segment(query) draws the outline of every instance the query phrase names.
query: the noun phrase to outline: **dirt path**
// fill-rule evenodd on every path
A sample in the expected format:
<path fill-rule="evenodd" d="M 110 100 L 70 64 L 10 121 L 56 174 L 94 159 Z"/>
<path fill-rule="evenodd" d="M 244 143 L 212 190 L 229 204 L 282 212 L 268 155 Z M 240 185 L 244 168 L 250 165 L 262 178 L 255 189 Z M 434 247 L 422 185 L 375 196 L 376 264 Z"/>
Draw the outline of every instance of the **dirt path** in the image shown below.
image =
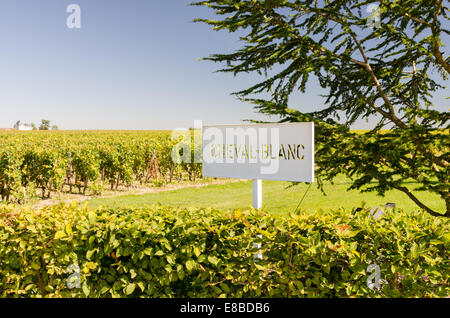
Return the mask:
<path fill-rule="evenodd" d="M 139 186 L 135 185 L 131 186 L 127 189 L 116 191 L 111 191 L 106 194 L 97 196 L 93 195 L 71 194 L 63 194 L 58 198 L 41 200 L 31 206 L 35 209 L 39 209 L 61 203 L 69 203 L 76 202 L 78 203 L 90 200 L 96 198 L 108 198 L 129 195 L 141 195 L 151 193 L 156 193 L 177 190 L 187 188 L 201 188 L 206 186 L 215 185 L 245 181 L 244 179 L 218 179 L 203 183 L 181 184 L 169 184 L 162 187 L 155 188 L 153 187 Z"/>

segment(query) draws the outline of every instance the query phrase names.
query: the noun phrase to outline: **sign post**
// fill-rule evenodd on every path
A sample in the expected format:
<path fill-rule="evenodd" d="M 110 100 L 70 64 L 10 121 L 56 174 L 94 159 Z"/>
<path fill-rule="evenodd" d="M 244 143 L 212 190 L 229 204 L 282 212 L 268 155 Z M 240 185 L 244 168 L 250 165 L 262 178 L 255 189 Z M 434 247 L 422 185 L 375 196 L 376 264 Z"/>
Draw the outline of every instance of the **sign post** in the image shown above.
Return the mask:
<path fill-rule="evenodd" d="M 262 180 L 260 179 L 254 179 L 253 182 L 253 208 L 259 210 L 257 209 L 261 209 L 262 205 Z"/>

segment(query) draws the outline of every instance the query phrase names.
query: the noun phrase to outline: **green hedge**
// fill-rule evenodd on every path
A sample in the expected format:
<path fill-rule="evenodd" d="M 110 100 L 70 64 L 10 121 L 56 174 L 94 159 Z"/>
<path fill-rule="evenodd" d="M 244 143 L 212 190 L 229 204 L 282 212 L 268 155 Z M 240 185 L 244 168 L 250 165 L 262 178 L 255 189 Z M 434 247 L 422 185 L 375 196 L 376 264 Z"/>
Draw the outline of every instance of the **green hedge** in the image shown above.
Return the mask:
<path fill-rule="evenodd" d="M 354 215 L 341 211 L 311 215 L 293 215 L 289 218 L 281 218 L 250 211 L 236 211 L 230 214 L 208 209 L 177 209 L 166 207 L 142 209 L 99 210 L 95 211 L 73 205 L 63 205 L 36 211 L 5 206 L 0 207 L 0 297 L 279 297 L 446 297 L 450 295 L 449 278 L 449 223 L 447 219 L 430 217 L 422 213 L 409 214 L 399 211 L 388 212 L 383 218 L 374 221 L 366 210 Z M 382 289 L 372 292 L 365 283 L 368 277 L 367 266 L 374 262 L 381 268 Z M 75 283 L 73 274 L 67 267 L 76 263 L 81 269 L 80 288 L 69 289 L 66 283 L 69 276 Z M 255 244 L 261 244 L 262 259 L 254 258 L 258 250 Z"/>

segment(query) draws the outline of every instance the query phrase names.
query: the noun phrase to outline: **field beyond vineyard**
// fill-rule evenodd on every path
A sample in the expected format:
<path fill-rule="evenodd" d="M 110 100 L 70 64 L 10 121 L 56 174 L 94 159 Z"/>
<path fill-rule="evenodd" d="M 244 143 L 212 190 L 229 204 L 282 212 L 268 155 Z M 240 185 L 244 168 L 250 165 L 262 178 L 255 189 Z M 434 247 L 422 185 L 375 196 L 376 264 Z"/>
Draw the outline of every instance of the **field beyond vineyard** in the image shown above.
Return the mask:
<path fill-rule="evenodd" d="M 383 206 L 387 203 L 395 203 L 397 209 L 408 211 L 417 211 L 421 209 L 403 193 L 397 190 L 388 191 L 384 197 L 378 196 L 375 192 L 363 193 L 356 190 L 347 190 L 350 184 L 349 180 L 344 176 L 339 176 L 333 184 L 327 182 L 324 186 L 325 194 L 313 184 L 310 188 L 307 184 L 301 184 L 291 187 L 291 182 L 263 180 L 263 210 L 269 213 L 279 215 L 288 215 L 296 209 L 304 213 L 317 214 L 321 211 L 326 211 L 342 209 L 350 213 L 363 207 L 371 209 L 376 206 Z M 94 197 L 88 201 L 88 206 L 93 209 L 101 207 L 116 208 L 141 208 L 159 204 L 167 206 L 177 207 L 212 208 L 227 211 L 238 209 L 250 209 L 252 204 L 252 181 L 239 181 L 237 182 L 225 182 L 218 184 L 212 184 L 208 183 L 201 187 L 181 187 L 173 191 L 160 191 L 141 194 L 133 194 L 124 193 L 106 197 Z M 422 191 L 413 192 L 437 211 L 444 211 L 444 203 L 436 194 Z M 415 182 L 405 183 L 412 190 L 418 186 Z"/>

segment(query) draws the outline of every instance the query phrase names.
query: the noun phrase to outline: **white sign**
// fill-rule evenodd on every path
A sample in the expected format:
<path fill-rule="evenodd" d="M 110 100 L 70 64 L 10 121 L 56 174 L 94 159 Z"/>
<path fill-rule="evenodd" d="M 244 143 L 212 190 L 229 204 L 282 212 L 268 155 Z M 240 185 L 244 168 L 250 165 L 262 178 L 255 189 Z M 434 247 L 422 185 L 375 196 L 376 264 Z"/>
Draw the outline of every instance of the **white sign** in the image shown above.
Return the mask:
<path fill-rule="evenodd" d="M 302 123 L 260 124 L 203 126 L 203 177 L 220 177 L 231 178 L 276 180 L 306 182 L 314 182 L 314 124 L 310 122 Z"/>

